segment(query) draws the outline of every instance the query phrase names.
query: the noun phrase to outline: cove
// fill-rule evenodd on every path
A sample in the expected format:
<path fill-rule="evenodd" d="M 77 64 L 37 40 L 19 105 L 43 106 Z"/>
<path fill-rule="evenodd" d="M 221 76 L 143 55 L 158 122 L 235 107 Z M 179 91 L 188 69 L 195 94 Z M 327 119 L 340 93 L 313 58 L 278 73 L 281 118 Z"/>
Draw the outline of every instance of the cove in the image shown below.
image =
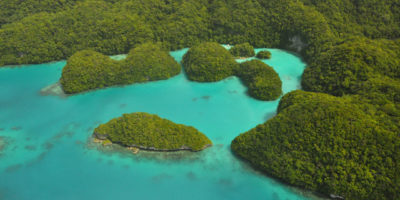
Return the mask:
<path fill-rule="evenodd" d="M 103 89 L 64 98 L 39 95 L 41 89 L 58 81 L 65 61 L 28 66 L 0 68 L 0 138 L 4 138 L 6 144 L 0 154 L 0 199 L 42 200 L 63 199 L 236 199 L 311 199 L 316 198 L 309 193 L 291 188 L 255 171 L 246 164 L 233 156 L 229 148 L 230 143 L 235 137 L 274 116 L 279 100 L 267 102 L 255 100 L 246 94 L 246 89 L 236 76 L 214 83 L 199 83 L 188 81 L 183 73 L 168 80 Z M 178 123 L 193 126 L 208 136 L 213 141 L 214 146 L 198 153 L 179 152 L 170 154 L 156 153 L 142 153 L 135 155 L 124 152 L 112 152 L 100 150 L 88 141 L 95 127 L 123 114 L 132 112 L 146 112 L 155 114 Z M 287 52 L 276 49 L 269 49 L 272 54 L 272 59 L 264 61 L 275 69 L 282 80 L 284 93 L 300 88 L 300 81 L 305 65 L 299 58 Z M 187 49 L 170 52 L 179 63 Z"/>

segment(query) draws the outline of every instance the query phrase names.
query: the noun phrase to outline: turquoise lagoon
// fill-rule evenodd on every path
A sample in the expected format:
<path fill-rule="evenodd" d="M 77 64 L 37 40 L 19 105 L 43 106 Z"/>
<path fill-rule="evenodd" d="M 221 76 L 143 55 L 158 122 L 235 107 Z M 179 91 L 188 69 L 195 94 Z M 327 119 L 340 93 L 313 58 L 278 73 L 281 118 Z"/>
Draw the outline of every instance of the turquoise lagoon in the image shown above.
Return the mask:
<path fill-rule="evenodd" d="M 213 200 L 282 199 L 308 199 L 315 198 L 306 192 L 292 188 L 261 174 L 233 156 L 230 150 L 230 142 L 238 135 L 265 121 L 275 115 L 278 101 L 265 102 L 256 100 L 246 95 L 246 89 L 235 76 L 216 83 L 198 83 L 188 81 L 183 73 L 168 80 L 104 89 L 64 98 L 55 96 L 42 96 L 39 91 L 46 86 L 55 83 L 59 78 L 65 61 L 28 66 L 0 68 L 0 136 L 6 144 L 0 155 L 0 199 L 12 200 L 133 199 L 201 199 Z M 137 111 L 153 113 L 178 123 L 194 126 L 208 136 L 213 141 L 214 146 L 198 153 L 183 152 L 175 153 L 142 153 L 134 155 L 122 149 L 111 151 L 90 142 L 92 131 L 97 126 L 123 114 Z M 283 81 L 283 89 L 285 93 L 300 88 L 300 80 L 305 64 L 295 55 L 276 49 L 270 49 L 273 59 L 264 61 L 274 67 Z M 179 62 L 187 49 L 170 53 Z"/>

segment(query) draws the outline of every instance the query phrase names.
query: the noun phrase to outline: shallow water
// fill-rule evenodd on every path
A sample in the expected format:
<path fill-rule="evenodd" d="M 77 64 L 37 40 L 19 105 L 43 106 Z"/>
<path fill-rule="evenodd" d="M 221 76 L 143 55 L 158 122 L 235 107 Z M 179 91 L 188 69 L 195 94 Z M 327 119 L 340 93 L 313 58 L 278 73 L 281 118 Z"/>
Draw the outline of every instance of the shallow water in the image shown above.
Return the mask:
<path fill-rule="evenodd" d="M 65 61 L 61 61 L 27 67 L 0 68 L 0 139 L 3 150 L 0 154 L 0 199 L 32 200 L 79 199 L 227 199 L 309 199 L 313 197 L 308 194 L 284 185 L 253 170 L 246 164 L 234 157 L 230 151 L 229 144 L 237 135 L 262 123 L 275 114 L 278 101 L 266 102 L 256 100 L 246 95 L 246 89 L 235 76 L 216 83 L 197 83 L 188 81 L 182 73 L 168 80 L 127 86 L 110 88 L 64 98 L 53 96 L 41 96 L 39 90 L 55 82 L 59 79 Z M 142 153 L 135 155 L 123 151 L 108 151 L 89 142 L 93 130 L 96 126 L 122 114 L 139 111 L 153 113 L 178 123 L 194 126 L 208 136 L 213 141 L 214 146 L 198 153 L 185 152 L 168 154 L 152 153 Z M 305 66 L 298 57 L 281 50 L 271 49 L 272 59 L 267 61 L 279 74 L 283 82 L 283 89 L 285 93 L 300 87 L 300 78 Z M 180 61 L 186 49 L 170 53 L 176 60 Z"/>

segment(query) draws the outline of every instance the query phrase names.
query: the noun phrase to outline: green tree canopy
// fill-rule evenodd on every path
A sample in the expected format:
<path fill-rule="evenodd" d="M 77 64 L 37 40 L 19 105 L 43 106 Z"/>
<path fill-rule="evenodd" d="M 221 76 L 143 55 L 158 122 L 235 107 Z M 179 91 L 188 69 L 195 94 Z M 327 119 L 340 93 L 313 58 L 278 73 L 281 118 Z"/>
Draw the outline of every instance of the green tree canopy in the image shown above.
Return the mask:
<path fill-rule="evenodd" d="M 78 93 L 94 89 L 102 88 L 115 85 L 119 85 L 167 79 L 180 73 L 181 69 L 180 65 L 170 56 L 168 52 L 162 49 L 158 44 L 146 43 L 141 45 L 140 45 L 130 51 L 126 59 L 119 61 L 113 60 L 109 57 L 100 53 L 90 50 L 86 50 L 78 52 L 72 56 L 67 60 L 67 64 L 63 69 L 62 75 L 60 81 L 64 91 L 68 94 Z"/>
<path fill-rule="evenodd" d="M 233 56 L 238 57 L 253 57 L 255 54 L 253 46 L 252 46 L 248 43 L 241 43 L 243 44 L 238 44 L 233 46 L 229 51 Z"/>
<path fill-rule="evenodd" d="M 189 49 L 187 53 L 184 56 L 182 62 L 186 73 L 189 79 L 194 81 L 205 82 L 211 82 L 218 81 L 233 75 L 235 70 L 238 66 L 232 55 L 223 47 L 220 44 L 212 42 L 205 42 L 207 43 L 202 43 Z"/>
<path fill-rule="evenodd" d="M 248 92 L 250 96 L 254 97 L 261 100 L 275 100 L 279 98 L 282 93 L 282 82 L 277 74 L 273 68 L 262 62 L 258 60 L 253 60 L 245 62 L 240 64 L 240 69 L 236 70 L 236 74 L 243 82 L 248 88 Z"/>
<path fill-rule="evenodd" d="M 399 170 L 400 164 L 399 160 L 400 156 L 400 139 L 399 134 L 384 127 L 371 115 L 365 112 L 362 105 L 350 98 L 339 98 L 325 94 L 296 91 L 283 96 L 280 103 L 277 116 L 263 124 L 235 138 L 231 146 L 235 154 L 247 160 L 261 170 L 290 184 L 299 186 L 328 195 L 332 194 L 341 196 L 347 199 L 400 199 L 400 177 Z"/>
<path fill-rule="evenodd" d="M 270 59 L 271 57 L 271 52 L 266 50 L 264 50 L 259 52 L 258 52 L 256 56 L 257 58 L 262 59 Z"/>
<path fill-rule="evenodd" d="M 146 150 L 167 151 L 187 150 L 196 151 L 202 150 L 212 145 L 212 142 L 203 134 L 196 129 L 192 127 L 174 123 L 166 119 L 160 118 L 159 116 L 146 113 L 132 113 L 130 114 L 125 114 L 121 117 L 115 118 L 104 124 L 102 124 L 94 130 L 94 136 L 100 139 L 107 139 L 114 143 L 122 145 L 126 147 L 135 147 Z"/>

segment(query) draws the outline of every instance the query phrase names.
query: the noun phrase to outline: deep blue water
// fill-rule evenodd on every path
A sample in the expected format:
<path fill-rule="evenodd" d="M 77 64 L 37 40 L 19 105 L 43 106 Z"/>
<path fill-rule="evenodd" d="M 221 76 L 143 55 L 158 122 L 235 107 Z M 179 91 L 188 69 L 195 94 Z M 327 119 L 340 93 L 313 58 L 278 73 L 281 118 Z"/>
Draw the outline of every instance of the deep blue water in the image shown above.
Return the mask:
<path fill-rule="evenodd" d="M 246 89 L 235 76 L 216 83 L 198 83 L 188 81 L 183 73 L 168 80 L 110 88 L 64 98 L 53 96 L 41 96 L 39 92 L 42 88 L 56 82 L 60 77 L 65 61 L 10 68 L 0 68 L 0 135 L 7 144 L 0 154 L 0 199 L 20 200 L 97 199 L 187 199 L 227 200 L 268 199 L 313 199 L 304 192 L 291 188 L 257 172 L 243 162 L 234 157 L 230 151 L 230 142 L 238 135 L 264 122 L 275 114 L 278 101 L 265 102 L 256 100 L 246 95 Z M 213 141 L 214 146 L 198 153 L 183 152 L 177 153 L 141 153 L 136 155 L 123 151 L 108 151 L 90 142 L 92 131 L 97 126 L 123 114 L 139 111 L 153 113 L 178 123 L 194 126 L 208 136 Z M 270 49 L 273 58 L 267 61 L 279 74 L 283 82 L 283 89 L 285 93 L 300 87 L 300 77 L 306 65 L 297 57 L 282 50 Z M 179 62 L 187 49 L 170 53 Z"/>

